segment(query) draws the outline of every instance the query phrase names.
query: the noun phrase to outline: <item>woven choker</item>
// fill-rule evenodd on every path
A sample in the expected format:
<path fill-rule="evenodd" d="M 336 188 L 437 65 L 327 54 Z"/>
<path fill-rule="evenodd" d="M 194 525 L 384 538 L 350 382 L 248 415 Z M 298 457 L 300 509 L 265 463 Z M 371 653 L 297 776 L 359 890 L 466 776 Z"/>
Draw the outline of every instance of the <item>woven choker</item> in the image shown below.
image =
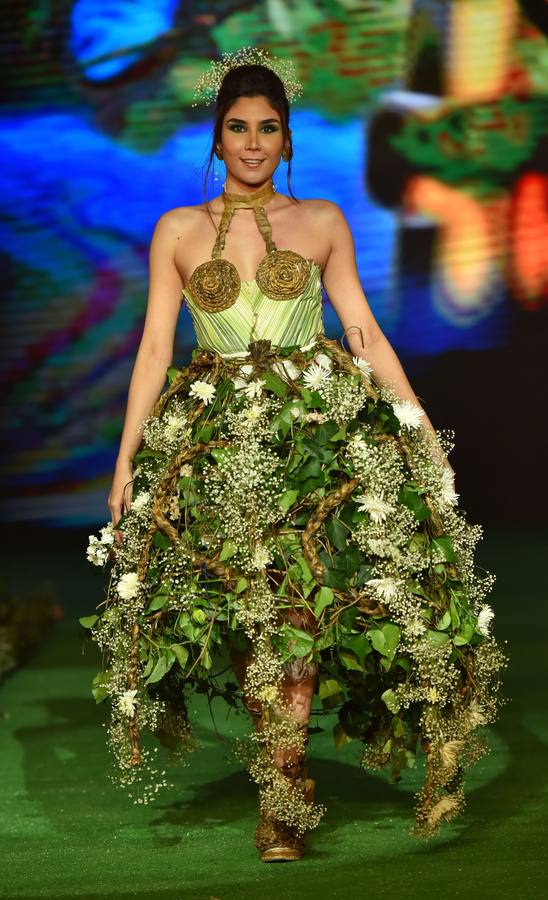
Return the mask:
<path fill-rule="evenodd" d="M 234 211 L 239 208 L 252 208 L 267 251 L 260 263 L 254 280 L 264 294 L 274 300 L 295 299 L 305 288 L 311 272 L 310 260 L 291 250 L 277 250 L 272 238 L 271 228 L 264 206 L 276 193 L 271 177 L 262 187 L 252 192 L 242 194 L 223 190 L 224 207 L 216 240 L 212 250 L 212 258 L 195 269 L 189 281 L 189 288 L 198 305 L 211 312 L 220 311 L 234 305 L 241 289 L 241 279 L 233 263 L 221 258 L 226 236 Z"/>

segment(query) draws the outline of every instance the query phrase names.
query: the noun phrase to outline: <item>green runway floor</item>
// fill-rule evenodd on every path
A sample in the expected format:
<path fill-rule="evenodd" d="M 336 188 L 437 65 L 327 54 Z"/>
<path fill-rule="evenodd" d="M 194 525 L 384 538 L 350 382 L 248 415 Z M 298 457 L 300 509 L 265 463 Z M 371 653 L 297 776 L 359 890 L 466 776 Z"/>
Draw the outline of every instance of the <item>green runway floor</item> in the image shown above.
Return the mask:
<path fill-rule="evenodd" d="M 327 812 L 318 828 L 309 835 L 307 856 L 295 863 L 262 864 L 252 842 L 257 816 L 256 787 L 243 768 L 227 759 L 229 739 L 249 728 L 246 718 L 227 714 L 222 702 L 216 709 L 217 736 L 202 697 L 193 705 L 196 735 L 202 745 L 190 758 L 190 767 L 169 770 L 175 788 L 158 796 L 154 806 L 136 806 L 104 776 L 110 759 L 105 742 L 106 707 L 96 706 L 90 694 L 90 679 L 97 670 L 97 648 L 88 643 L 83 654 L 78 616 L 93 611 L 94 595 L 100 595 L 101 575 L 84 562 L 82 548 L 60 536 L 56 548 L 36 549 L 27 579 L 51 579 L 66 613 L 25 667 L 11 673 L 0 689 L 1 759 L 0 897 L 26 898 L 169 898 L 175 900 L 255 900 L 367 898 L 466 898 L 470 900 L 541 898 L 548 896 L 546 845 L 548 835 L 546 674 L 548 616 L 544 572 L 546 542 L 540 532 L 490 527 L 478 545 L 478 561 L 498 576 L 489 601 L 496 611 L 495 632 L 511 659 L 503 673 L 505 694 L 509 697 L 497 724 L 486 732 L 493 750 L 468 773 L 467 807 L 459 819 L 445 825 L 442 835 L 425 844 L 407 834 L 413 822 L 413 796 L 419 773 L 408 773 L 400 785 L 390 785 L 382 775 L 359 770 L 359 743 L 350 743 L 338 754 L 333 747 L 330 730 L 312 737 L 309 751 L 310 773 L 316 781 L 317 799 L 327 805 Z M 5 567 L 9 581 L 20 567 L 21 559 L 12 555 Z"/>

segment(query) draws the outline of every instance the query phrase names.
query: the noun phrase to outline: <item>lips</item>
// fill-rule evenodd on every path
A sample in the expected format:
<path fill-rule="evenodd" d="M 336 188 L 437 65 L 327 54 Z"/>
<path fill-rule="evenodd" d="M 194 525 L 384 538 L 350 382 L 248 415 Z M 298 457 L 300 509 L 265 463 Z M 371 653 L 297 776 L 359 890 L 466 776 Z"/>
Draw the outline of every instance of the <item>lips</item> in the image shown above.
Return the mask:
<path fill-rule="evenodd" d="M 254 159 L 250 158 L 248 159 L 242 158 L 241 161 L 248 166 L 257 167 L 265 160 L 263 159 Z"/>

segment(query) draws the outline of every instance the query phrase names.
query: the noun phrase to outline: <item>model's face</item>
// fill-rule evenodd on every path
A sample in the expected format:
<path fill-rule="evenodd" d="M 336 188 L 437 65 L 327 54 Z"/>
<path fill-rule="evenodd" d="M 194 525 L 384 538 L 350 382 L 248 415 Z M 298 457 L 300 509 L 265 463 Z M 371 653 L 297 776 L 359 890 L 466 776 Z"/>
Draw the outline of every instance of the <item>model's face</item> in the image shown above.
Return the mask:
<path fill-rule="evenodd" d="M 227 185 L 229 189 L 237 191 L 246 187 L 254 189 L 269 180 L 278 165 L 284 145 L 284 140 L 280 115 L 262 94 L 255 97 L 240 97 L 230 108 L 224 117 L 221 135 L 223 158 L 227 172 Z"/>

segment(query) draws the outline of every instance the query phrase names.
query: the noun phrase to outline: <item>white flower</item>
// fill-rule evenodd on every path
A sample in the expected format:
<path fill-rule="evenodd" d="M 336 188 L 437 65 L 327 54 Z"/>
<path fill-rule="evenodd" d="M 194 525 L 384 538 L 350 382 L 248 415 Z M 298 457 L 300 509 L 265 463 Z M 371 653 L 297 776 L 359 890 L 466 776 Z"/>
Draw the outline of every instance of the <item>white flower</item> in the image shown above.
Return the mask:
<path fill-rule="evenodd" d="M 435 687 L 429 687 L 426 692 L 426 699 L 431 702 L 434 702 L 440 698 L 439 690 Z"/>
<path fill-rule="evenodd" d="M 373 373 L 373 370 L 369 363 L 364 359 L 358 356 L 353 356 L 352 360 L 356 366 L 360 368 L 369 379 Z"/>
<path fill-rule="evenodd" d="M 364 439 L 364 435 L 362 431 L 358 431 L 350 436 L 348 446 L 351 451 L 365 451 L 369 449 L 369 445 L 367 443 Z"/>
<path fill-rule="evenodd" d="M 118 705 L 121 712 L 129 717 L 133 716 L 136 706 L 136 702 L 135 698 L 137 694 L 137 689 L 131 689 L 125 691 L 119 698 Z"/>
<path fill-rule="evenodd" d="M 139 580 L 137 572 L 131 572 L 123 575 L 118 582 L 117 587 L 118 595 L 125 600 L 130 600 L 135 598 L 139 591 Z"/>
<path fill-rule="evenodd" d="M 417 428 L 421 425 L 420 420 L 424 414 L 424 411 L 420 407 L 409 400 L 404 400 L 392 404 L 395 415 L 399 419 L 401 426 L 411 428 Z"/>
<path fill-rule="evenodd" d="M 489 625 L 494 616 L 494 610 L 487 604 L 483 604 L 478 617 L 477 624 L 477 630 L 482 634 L 486 636 L 489 634 Z"/>
<path fill-rule="evenodd" d="M 298 406 L 291 406 L 290 409 L 290 413 L 292 417 L 292 418 L 297 419 L 301 415 L 301 411 Z"/>
<path fill-rule="evenodd" d="M 186 420 L 180 416 L 172 415 L 168 415 L 165 420 L 164 429 L 164 434 L 167 440 L 171 442 L 177 439 L 186 424 Z"/>
<path fill-rule="evenodd" d="M 103 566 L 106 562 L 108 558 L 108 550 L 105 544 L 94 535 L 89 535 L 88 540 L 88 545 L 86 553 L 88 562 L 96 566 Z"/>
<path fill-rule="evenodd" d="M 191 384 L 189 392 L 189 395 L 194 396 L 203 401 L 206 406 L 212 401 L 216 391 L 215 386 L 206 381 L 198 379 Z"/>
<path fill-rule="evenodd" d="M 315 389 L 322 385 L 327 380 L 330 378 L 330 372 L 325 366 L 314 363 L 310 363 L 303 373 L 303 379 L 308 388 Z"/>
<path fill-rule="evenodd" d="M 134 512 L 138 513 L 145 509 L 148 504 L 150 500 L 151 494 L 147 491 L 143 491 L 136 496 L 136 497 L 132 499 L 131 506 Z"/>
<path fill-rule="evenodd" d="M 243 389 L 247 388 L 249 379 L 247 378 L 253 370 L 253 364 L 245 364 L 240 366 L 238 370 L 239 374 L 236 375 L 231 379 L 235 387 L 236 391 L 240 391 Z"/>
<path fill-rule="evenodd" d="M 408 633 L 414 636 L 419 636 L 425 632 L 426 626 L 423 620 L 419 617 L 415 617 L 407 622 L 405 626 Z"/>
<path fill-rule="evenodd" d="M 100 533 L 101 537 L 100 540 L 103 545 L 112 545 L 114 542 L 114 526 L 112 522 L 110 522 L 104 527 L 100 529 Z"/>
<path fill-rule="evenodd" d="M 375 578 L 371 579 L 367 582 L 367 586 L 373 586 L 383 599 L 389 600 L 396 596 L 397 596 L 401 583 L 401 581 L 392 577 L 386 577 L 384 578 Z"/>
<path fill-rule="evenodd" d="M 248 407 L 243 410 L 240 415 L 244 421 L 253 423 L 258 421 L 261 417 L 264 411 L 264 406 L 258 403 L 254 402 Z"/>
<path fill-rule="evenodd" d="M 192 475 L 192 465 L 188 463 L 181 465 L 179 472 L 180 476 L 188 476 Z"/>
<path fill-rule="evenodd" d="M 269 562 L 271 562 L 271 554 L 267 547 L 259 544 L 255 548 L 252 560 L 252 568 L 259 570 L 264 569 Z"/>
<path fill-rule="evenodd" d="M 304 414 L 304 421 L 311 422 L 324 423 L 327 419 L 326 414 L 316 411 L 310 411 Z"/>
<path fill-rule="evenodd" d="M 394 511 L 394 507 L 384 500 L 382 496 L 370 494 L 372 495 L 360 495 L 355 498 L 359 505 L 359 510 L 368 512 L 374 522 L 379 523 L 385 521 L 388 514 Z"/>
<path fill-rule="evenodd" d="M 299 349 L 303 352 L 305 352 L 313 347 L 316 343 L 316 338 L 314 338 L 307 344 L 299 347 Z"/>
<path fill-rule="evenodd" d="M 313 362 L 318 365 L 324 367 L 327 371 L 331 371 L 333 367 L 332 359 L 324 353 L 319 352 L 315 354 Z"/>
<path fill-rule="evenodd" d="M 260 397 L 263 392 L 263 387 L 265 383 L 263 379 L 259 378 L 252 381 L 247 384 L 243 391 L 248 398 L 252 399 L 256 397 Z"/>
<path fill-rule="evenodd" d="M 440 500 L 443 505 L 455 505 L 457 502 L 460 495 L 455 491 L 454 480 L 454 474 L 444 465 L 442 476 L 441 485 Z"/>
<path fill-rule="evenodd" d="M 291 359 L 284 359 L 283 360 L 279 360 L 272 363 L 272 370 L 278 375 L 283 378 L 288 377 L 294 380 L 300 375 L 301 371 Z"/>

